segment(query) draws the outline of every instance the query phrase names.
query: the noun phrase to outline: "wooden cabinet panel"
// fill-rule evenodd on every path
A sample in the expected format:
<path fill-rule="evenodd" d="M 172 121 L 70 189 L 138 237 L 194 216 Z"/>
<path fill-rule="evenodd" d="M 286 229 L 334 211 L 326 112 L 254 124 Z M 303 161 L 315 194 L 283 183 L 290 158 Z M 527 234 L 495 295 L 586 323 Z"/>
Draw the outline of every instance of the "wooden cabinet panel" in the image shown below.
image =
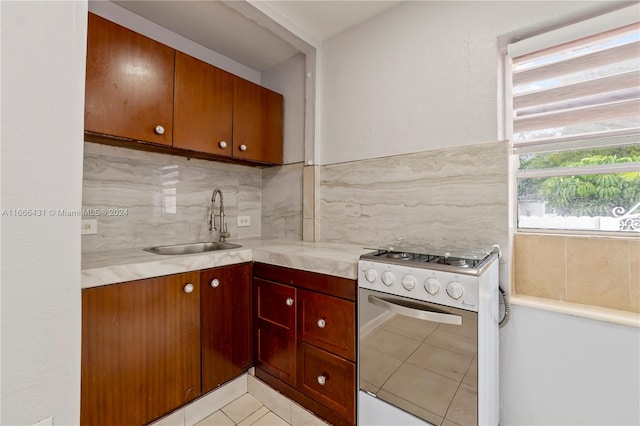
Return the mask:
<path fill-rule="evenodd" d="M 174 127 L 173 146 L 203 152 L 229 157 L 232 156 L 233 134 L 232 136 L 233 117 L 234 75 L 180 52 L 176 52 L 174 108 Z"/>
<path fill-rule="evenodd" d="M 174 50 L 171 48 L 93 14 L 89 12 L 88 24 L 85 105 L 85 131 L 165 145 L 172 145 L 174 64 Z M 158 134 L 154 129 L 159 125 L 164 128 L 164 134 Z"/>
<path fill-rule="evenodd" d="M 253 361 L 252 341 L 253 337 L 252 318 L 252 267 L 251 263 L 232 265 L 202 271 L 200 278 L 201 282 L 201 319 L 202 341 L 202 392 L 206 393 L 218 386 L 236 377 L 252 365 Z"/>
<path fill-rule="evenodd" d="M 87 139 L 99 142 L 204 158 L 223 158 L 270 164 L 283 164 L 283 96 L 169 47 L 89 12 L 88 25 L 85 103 L 85 130 Z M 137 141 L 152 143 L 140 145 Z M 159 125 L 164 130 L 155 131 Z"/>
<path fill-rule="evenodd" d="M 254 276 L 272 281 L 279 282 L 293 286 L 334 296 L 353 301 L 356 301 L 357 289 L 357 282 L 351 279 L 295 269 L 255 262 L 254 265 Z"/>
<path fill-rule="evenodd" d="M 233 156 L 236 158 L 273 164 L 282 164 L 283 158 L 283 96 L 246 80 L 236 77 L 235 83 L 233 141 L 234 141 Z"/>
<path fill-rule="evenodd" d="M 298 338 L 326 350 L 351 360 L 355 362 L 355 306 L 353 302 L 322 294 L 298 289 Z"/>
<path fill-rule="evenodd" d="M 356 333 L 355 302 L 357 287 L 356 281 L 327 275 L 259 263 L 255 263 L 253 267 L 256 317 L 256 376 L 332 424 L 339 425 L 355 425 L 355 409 L 356 381 L 355 358 Z M 291 310 L 284 309 L 286 298 L 292 299 Z"/>
<path fill-rule="evenodd" d="M 296 290 L 292 287 L 260 279 L 254 279 L 255 309 L 256 313 L 255 350 L 255 357 L 256 365 L 285 382 L 295 386 L 296 378 L 296 346 L 295 342 L 296 336 L 296 319 L 295 306 Z"/>
<path fill-rule="evenodd" d="M 299 387 L 303 393 L 350 420 L 355 421 L 355 379 L 356 375 L 355 364 L 335 355 L 300 341 L 298 350 L 299 356 L 298 364 L 299 378 Z"/>
<path fill-rule="evenodd" d="M 192 400 L 200 395 L 200 309 L 199 272 L 129 282 L 108 286 L 86 289 L 82 291 L 82 351 L 81 374 L 81 425 L 134 425 L 145 424 Z M 193 284 L 192 292 L 185 292 L 186 284 Z"/>

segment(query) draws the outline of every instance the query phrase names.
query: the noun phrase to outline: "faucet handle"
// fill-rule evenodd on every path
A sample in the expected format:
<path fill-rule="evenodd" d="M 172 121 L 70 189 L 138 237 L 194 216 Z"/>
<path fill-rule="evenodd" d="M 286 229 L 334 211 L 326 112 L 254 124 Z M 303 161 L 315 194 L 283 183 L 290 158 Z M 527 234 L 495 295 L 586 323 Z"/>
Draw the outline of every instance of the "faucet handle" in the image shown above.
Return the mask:
<path fill-rule="evenodd" d="M 219 232 L 219 240 L 222 242 L 224 242 L 226 238 L 228 238 L 230 237 L 230 233 L 228 232 L 226 222 L 224 222 L 221 224 L 221 228 Z"/>

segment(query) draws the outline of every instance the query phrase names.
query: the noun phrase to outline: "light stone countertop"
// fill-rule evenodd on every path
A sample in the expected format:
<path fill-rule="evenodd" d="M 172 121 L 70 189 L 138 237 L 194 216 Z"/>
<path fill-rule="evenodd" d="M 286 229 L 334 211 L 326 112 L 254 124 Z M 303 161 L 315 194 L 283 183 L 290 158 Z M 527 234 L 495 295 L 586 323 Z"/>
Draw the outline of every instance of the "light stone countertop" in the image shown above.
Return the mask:
<path fill-rule="evenodd" d="M 248 239 L 232 239 L 227 242 L 243 245 L 241 248 L 203 253 L 183 255 L 159 255 L 147 252 L 141 248 L 82 253 L 81 287 L 86 288 L 204 269 L 252 261 L 342 277 L 350 279 L 357 279 L 357 262 L 360 256 L 370 250 L 358 245 L 331 243 L 276 240 Z"/>

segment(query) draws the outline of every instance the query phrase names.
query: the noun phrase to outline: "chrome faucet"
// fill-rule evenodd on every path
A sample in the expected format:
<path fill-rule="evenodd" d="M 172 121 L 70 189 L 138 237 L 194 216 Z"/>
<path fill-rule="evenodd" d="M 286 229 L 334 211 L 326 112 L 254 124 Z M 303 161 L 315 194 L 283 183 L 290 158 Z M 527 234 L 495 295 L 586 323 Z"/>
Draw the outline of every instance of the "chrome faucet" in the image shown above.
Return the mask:
<path fill-rule="evenodd" d="M 215 205 L 216 195 L 219 195 L 220 201 L 220 211 L 219 215 L 220 219 L 219 240 L 220 242 L 224 242 L 226 238 L 230 237 L 225 220 L 224 206 L 223 201 L 223 195 L 221 191 L 217 188 L 212 192 L 211 203 L 211 214 L 209 218 L 209 231 L 213 231 L 217 230 L 215 222 L 215 214 L 214 209 Z"/>

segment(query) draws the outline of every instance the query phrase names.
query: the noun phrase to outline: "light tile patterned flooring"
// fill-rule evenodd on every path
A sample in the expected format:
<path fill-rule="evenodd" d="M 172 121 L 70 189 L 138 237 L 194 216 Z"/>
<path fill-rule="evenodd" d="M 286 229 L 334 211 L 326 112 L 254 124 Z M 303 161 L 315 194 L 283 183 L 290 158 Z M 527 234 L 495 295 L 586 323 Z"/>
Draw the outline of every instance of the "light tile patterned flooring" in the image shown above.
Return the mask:
<path fill-rule="evenodd" d="M 286 426 L 290 424 L 266 408 L 263 404 L 248 393 L 247 393 L 227 405 L 196 424 L 196 426 L 247 426 L 251 425 L 256 426 Z"/>
<path fill-rule="evenodd" d="M 150 426 L 298 426 L 330 426 L 296 403 L 290 400 L 261 381 L 253 376 L 252 374 L 245 374 L 239 377 L 155 422 Z"/>

